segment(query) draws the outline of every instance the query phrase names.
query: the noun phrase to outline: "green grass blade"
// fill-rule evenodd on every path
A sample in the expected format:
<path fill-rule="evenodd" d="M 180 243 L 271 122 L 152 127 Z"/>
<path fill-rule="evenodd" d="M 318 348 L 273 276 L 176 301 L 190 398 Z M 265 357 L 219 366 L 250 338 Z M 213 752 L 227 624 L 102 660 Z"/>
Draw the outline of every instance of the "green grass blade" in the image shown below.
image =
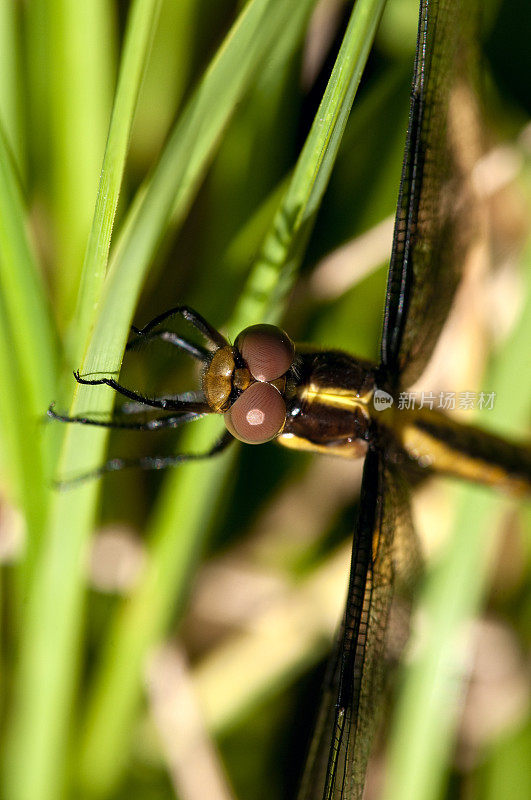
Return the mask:
<path fill-rule="evenodd" d="M 359 0 L 355 6 L 328 84 L 311 129 L 299 158 L 286 194 L 277 212 L 229 326 L 231 334 L 236 333 L 252 321 L 256 322 L 261 320 L 278 321 L 288 294 L 293 286 L 298 268 L 332 169 L 355 95 L 386 0 Z"/>
<path fill-rule="evenodd" d="M 56 493 L 53 499 L 49 525 L 53 535 L 47 544 L 44 562 L 36 572 L 24 619 L 13 711 L 3 756 L 4 763 L 2 796 L 9 800 L 37 797 L 43 800 L 53 800 L 61 796 L 65 780 L 68 725 L 72 710 L 75 679 L 79 655 L 80 632 L 83 627 L 83 609 L 86 554 L 86 545 L 92 526 L 97 486 L 93 483 L 80 489 Z"/>
<path fill-rule="evenodd" d="M 0 5 L 0 118 L 4 126 L 19 172 L 25 176 L 26 156 L 26 146 L 23 128 L 23 112 L 21 76 L 20 39 L 19 35 L 20 9 L 9 0 L 1 0 Z"/>
<path fill-rule="evenodd" d="M 20 484 L 13 487 L 15 496 L 23 505 L 28 517 L 29 529 L 27 566 L 32 563 L 41 535 L 46 505 L 45 470 L 50 468 L 49 458 L 50 453 L 43 438 L 42 419 L 55 385 L 56 373 L 56 358 L 54 338 L 45 291 L 26 231 L 26 212 L 11 155 L 4 132 L 0 128 L 0 284 L 2 296 L 6 342 L 15 361 L 9 375 L 3 374 L 2 392 L 11 392 L 10 404 L 18 411 L 13 417 L 3 418 L 2 424 L 20 428 L 15 436 L 24 451 L 21 463 L 25 465 L 18 473 Z M 8 453 L 8 458 L 15 459 L 14 453 Z"/>
<path fill-rule="evenodd" d="M 76 362 L 81 359 L 80 345 L 86 342 L 93 318 L 97 300 L 100 295 L 106 271 L 112 233 L 134 113 L 153 29 L 160 7 L 160 0 L 136 0 L 129 12 L 123 52 L 98 191 L 93 221 L 85 255 L 77 310 L 74 316 L 74 331 L 75 339 L 74 350 Z"/>
<path fill-rule="evenodd" d="M 26 211 L 5 134 L 0 127 L 0 280 L 18 362 L 23 370 L 25 386 L 36 414 L 41 413 L 46 407 L 48 398 L 55 384 L 56 367 L 52 325 L 50 319 L 45 291 L 26 231 Z"/>
<path fill-rule="evenodd" d="M 485 800 L 497 800 L 502 797 L 506 800 L 516 800 L 531 795 L 531 771 L 529 761 L 529 753 L 531 749 L 531 721 L 528 716 L 526 723 L 515 731 L 511 731 L 508 736 L 502 737 L 502 741 L 496 744 L 494 753 L 487 752 L 488 760 L 485 767 L 486 773 L 486 785 L 483 791 L 483 783 L 481 782 L 479 788 L 473 796 Z"/>
<path fill-rule="evenodd" d="M 26 537 L 29 545 L 28 556 L 25 566 L 33 562 L 33 553 L 41 537 L 43 525 L 42 519 L 45 501 L 42 485 L 42 464 L 35 452 L 35 420 L 28 407 L 27 397 L 23 388 L 18 364 L 14 355 L 11 331 L 7 323 L 7 315 L 1 292 L 0 294 L 0 380 L 2 388 L 0 395 L 1 460 L 2 482 L 7 497 L 15 505 L 25 512 Z M 40 482 L 36 483 L 35 478 L 41 478 Z"/>
<path fill-rule="evenodd" d="M 214 485 L 222 492 L 236 452 L 236 444 L 230 452 L 207 462 L 182 466 L 166 478 L 168 491 L 164 491 L 148 527 L 150 542 L 148 566 L 136 591 L 122 606 L 111 626 L 102 656 L 102 661 L 83 730 L 78 780 L 83 791 L 88 797 L 107 797 L 119 779 L 129 756 L 131 737 L 142 689 L 144 671 L 152 648 L 159 642 L 176 613 L 181 613 L 191 574 L 201 555 L 216 506 L 216 493 L 208 489 Z M 179 449 L 185 452 L 203 452 L 211 446 L 219 430 L 219 420 L 209 419 L 184 437 Z"/>
<path fill-rule="evenodd" d="M 429 633 L 419 656 L 407 671 L 406 683 L 397 710 L 386 798 L 395 800 L 438 799 L 445 777 L 461 693 L 460 678 L 464 672 L 470 644 L 466 642 L 467 628 L 477 609 L 486 587 L 487 577 L 494 551 L 493 526 L 499 507 L 487 488 L 459 487 L 457 519 L 454 538 L 449 544 L 447 554 L 430 573 L 420 601 L 426 616 L 426 625 Z"/>
<path fill-rule="evenodd" d="M 136 110 L 132 141 L 131 159 L 134 165 L 149 168 L 161 150 L 173 123 L 185 93 L 189 86 L 194 60 L 191 56 L 196 46 L 195 39 L 201 29 L 200 10 L 198 0 L 180 0 L 179 3 L 165 2 L 161 6 L 150 52 L 149 60 L 144 76 Z"/>
<path fill-rule="evenodd" d="M 74 310 L 87 239 L 90 228 L 109 119 L 111 97 L 109 88 L 113 86 L 114 63 L 112 6 L 105 0 L 97 0 L 84 4 L 66 2 L 62 0 L 50 0 L 42 12 L 47 31 L 46 52 L 44 67 L 49 78 L 49 105 L 44 111 L 45 117 L 38 122 L 49 126 L 54 235 L 57 261 L 61 268 L 55 273 L 55 286 L 60 322 L 69 323 Z M 42 28 L 35 33 L 42 36 Z"/>

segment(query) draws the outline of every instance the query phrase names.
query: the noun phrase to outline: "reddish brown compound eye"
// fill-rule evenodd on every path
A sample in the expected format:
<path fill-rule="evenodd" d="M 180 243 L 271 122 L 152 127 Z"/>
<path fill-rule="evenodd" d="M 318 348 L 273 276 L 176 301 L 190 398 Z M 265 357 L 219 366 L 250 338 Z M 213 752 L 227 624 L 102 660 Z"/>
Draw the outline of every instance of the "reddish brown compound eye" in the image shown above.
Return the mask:
<path fill-rule="evenodd" d="M 294 354 L 294 345 L 286 333 L 276 326 L 267 324 L 258 324 L 247 328 L 238 335 L 235 344 L 247 364 L 252 375 L 257 381 L 273 381 L 285 374 L 293 362 Z"/>
<path fill-rule="evenodd" d="M 268 383 L 257 382 L 253 384 L 243 392 L 224 416 L 226 426 L 235 438 L 250 444 L 261 444 L 274 438 L 283 428 L 286 415 L 286 407 L 283 397 L 275 387 Z"/>

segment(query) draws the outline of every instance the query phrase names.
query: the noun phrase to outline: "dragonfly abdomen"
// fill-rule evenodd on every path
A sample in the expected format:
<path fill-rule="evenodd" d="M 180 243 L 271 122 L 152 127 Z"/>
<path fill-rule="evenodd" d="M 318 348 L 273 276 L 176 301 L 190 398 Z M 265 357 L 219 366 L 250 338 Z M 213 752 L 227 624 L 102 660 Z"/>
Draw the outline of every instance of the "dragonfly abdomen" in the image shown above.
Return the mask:
<path fill-rule="evenodd" d="M 513 443 L 471 425 L 466 425 L 454 420 L 439 412 L 425 410 L 410 416 L 407 422 L 400 426 L 401 443 L 404 448 L 422 467 L 496 487 L 514 494 L 531 494 L 531 449 L 529 445 Z"/>

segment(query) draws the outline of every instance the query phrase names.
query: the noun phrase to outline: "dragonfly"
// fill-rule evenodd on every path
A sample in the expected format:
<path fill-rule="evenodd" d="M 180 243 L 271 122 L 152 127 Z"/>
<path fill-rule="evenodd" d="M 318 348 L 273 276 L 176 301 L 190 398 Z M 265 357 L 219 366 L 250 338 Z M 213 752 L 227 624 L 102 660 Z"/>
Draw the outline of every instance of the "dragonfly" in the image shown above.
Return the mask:
<path fill-rule="evenodd" d="M 531 447 L 511 442 L 457 421 L 438 409 L 400 407 L 400 394 L 420 377 L 429 361 L 453 301 L 474 232 L 474 203 L 469 160 L 463 156 L 463 123 L 454 108 L 457 95 L 466 93 L 475 64 L 475 39 L 479 8 L 468 0 L 421 0 L 409 119 L 387 287 L 379 363 L 371 363 L 344 352 L 294 344 L 286 332 L 274 325 L 258 324 L 244 329 L 232 344 L 194 309 L 180 304 L 159 315 L 142 328 L 134 328 L 128 350 L 148 341 L 163 340 L 198 361 L 203 371 L 200 390 L 176 395 L 149 398 L 111 378 L 74 375 L 78 384 L 110 386 L 137 408 L 150 408 L 155 416 L 143 422 L 62 415 L 51 406 L 48 415 L 63 422 L 142 430 L 175 428 L 207 414 L 223 415 L 226 429 L 208 452 L 146 457 L 132 462 L 116 457 L 92 473 L 92 477 L 133 465 L 155 470 L 220 453 L 236 439 L 252 445 L 273 441 L 287 448 L 365 459 L 345 610 L 325 679 L 318 718 L 299 793 L 298 800 L 354 800 L 361 797 L 384 684 L 385 643 L 392 600 L 399 587 L 409 585 L 418 568 L 418 555 L 410 508 L 411 484 L 435 472 L 472 479 L 520 495 L 531 492 Z M 201 334 L 202 345 L 170 329 L 174 318 L 182 318 Z"/>

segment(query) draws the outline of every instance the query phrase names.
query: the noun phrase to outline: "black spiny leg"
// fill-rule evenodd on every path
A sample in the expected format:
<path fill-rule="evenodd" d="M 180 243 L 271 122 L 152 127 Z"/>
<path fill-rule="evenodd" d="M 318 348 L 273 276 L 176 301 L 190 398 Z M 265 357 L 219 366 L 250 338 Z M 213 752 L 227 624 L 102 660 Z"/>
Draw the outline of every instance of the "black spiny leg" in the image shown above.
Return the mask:
<path fill-rule="evenodd" d="M 209 458 L 222 452 L 235 440 L 227 430 L 221 436 L 208 451 L 201 453 L 185 453 L 172 456 L 150 456 L 137 459 L 122 459 L 118 458 L 112 459 L 99 468 L 75 477 L 58 481 L 54 484 L 61 489 L 67 489 L 74 485 L 100 477 L 109 472 L 119 471 L 124 469 L 135 468 L 145 470 L 161 470 L 184 463 Z"/>
<path fill-rule="evenodd" d="M 191 392 L 170 396 L 150 398 L 125 387 L 113 378 L 83 378 L 77 370 L 73 375 L 80 385 L 105 385 L 132 401 L 128 405 L 128 413 L 140 413 L 143 406 L 154 409 L 163 409 L 174 413 L 144 421 L 126 420 L 122 417 L 100 420 L 87 416 L 72 416 L 57 413 L 51 403 L 47 416 L 62 422 L 104 427 L 142 431 L 176 427 L 213 412 L 201 392 Z M 224 337 L 199 314 L 187 306 L 177 306 L 159 315 L 142 328 L 131 327 L 136 337 L 126 346 L 129 350 L 141 341 L 161 339 L 184 351 L 207 366 L 216 350 L 229 345 Z M 56 485 L 63 487 L 100 476 L 107 472 L 133 467 L 147 470 L 162 469 L 188 461 L 208 458 L 224 450 L 234 437 L 226 430 L 211 449 L 204 453 L 179 454 L 174 456 L 146 457 L 134 460 L 113 459 L 101 467 L 83 475 L 62 481 Z M 193 343 L 173 332 L 159 327 L 166 321 L 175 316 L 180 316 L 196 328 L 207 341 L 208 348 Z"/>
<path fill-rule="evenodd" d="M 186 340 L 169 331 L 156 332 L 155 329 L 164 322 L 176 316 L 180 316 L 196 328 L 204 337 L 209 345 L 215 350 L 227 345 L 226 339 L 197 312 L 189 307 L 184 305 L 175 307 L 164 312 L 154 318 L 142 328 L 131 327 L 133 331 L 139 338 L 146 339 L 159 337 L 187 351 L 190 355 L 203 361 L 210 358 L 210 351 L 190 343 Z M 132 341 L 128 347 L 134 347 L 138 339 Z"/>
<path fill-rule="evenodd" d="M 157 339 L 164 341 L 178 348 L 202 363 L 206 363 L 212 358 L 212 353 L 208 350 L 199 345 L 193 343 L 173 332 L 168 330 L 156 331 L 145 334 L 142 329 L 131 326 L 132 332 L 137 336 L 129 341 L 126 347 L 126 351 L 131 351 L 143 343 Z"/>
<path fill-rule="evenodd" d="M 128 398 L 128 399 L 149 407 L 164 409 L 175 411 L 192 412 L 201 414 L 206 413 L 211 413 L 212 410 L 206 401 L 192 401 L 179 399 L 179 396 L 173 397 L 149 398 L 127 388 L 118 383 L 114 378 L 107 378 L 89 379 L 80 376 L 79 371 L 73 373 L 77 382 L 82 385 L 106 385 Z"/>
<path fill-rule="evenodd" d="M 79 416 L 71 416 L 57 413 L 54 409 L 54 403 L 52 403 L 47 411 L 47 415 L 51 418 L 58 421 L 69 423 L 73 423 L 115 429 L 126 429 L 139 431 L 158 430 L 177 427 L 186 423 L 202 417 L 203 415 L 193 411 L 151 419 L 144 422 L 124 421 L 115 417 L 109 420 L 99 420 L 91 417 Z"/>

